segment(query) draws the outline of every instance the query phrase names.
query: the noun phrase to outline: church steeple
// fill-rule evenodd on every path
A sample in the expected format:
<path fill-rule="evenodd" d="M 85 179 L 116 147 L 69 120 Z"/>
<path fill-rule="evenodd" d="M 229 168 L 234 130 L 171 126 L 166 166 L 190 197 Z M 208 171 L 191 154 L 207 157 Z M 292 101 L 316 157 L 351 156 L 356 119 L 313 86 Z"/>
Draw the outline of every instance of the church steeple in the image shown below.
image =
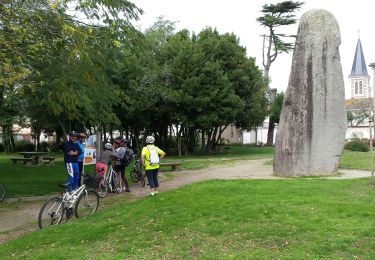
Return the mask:
<path fill-rule="evenodd" d="M 364 56 L 360 39 L 358 38 L 357 44 L 354 57 L 351 73 L 349 76 L 349 78 L 351 85 L 351 98 L 366 98 L 370 97 L 370 77 L 367 71 L 367 67 Z"/>
<path fill-rule="evenodd" d="M 364 56 L 360 39 L 358 39 L 355 54 L 354 59 L 350 76 L 364 76 L 368 75 L 367 68 L 367 67 Z"/>

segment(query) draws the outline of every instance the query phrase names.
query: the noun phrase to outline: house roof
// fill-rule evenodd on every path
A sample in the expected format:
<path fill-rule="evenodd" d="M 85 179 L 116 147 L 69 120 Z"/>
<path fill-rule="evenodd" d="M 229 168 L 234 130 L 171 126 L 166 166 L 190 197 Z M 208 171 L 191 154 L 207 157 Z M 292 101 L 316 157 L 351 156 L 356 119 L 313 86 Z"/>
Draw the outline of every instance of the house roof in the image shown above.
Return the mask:
<path fill-rule="evenodd" d="M 354 99 L 350 99 L 346 100 L 345 101 L 346 110 L 365 110 L 369 109 L 371 102 L 373 102 L 373 98 L 358 98 Z"/>
<path fill-rule="evenodd" d="M 367 68 L 364 56 L 360 39 L 358 39 L 356 49 L 354 58 L 351 72 L 350 77 L 355 76 L 366 76 L 368 75 Z"/>

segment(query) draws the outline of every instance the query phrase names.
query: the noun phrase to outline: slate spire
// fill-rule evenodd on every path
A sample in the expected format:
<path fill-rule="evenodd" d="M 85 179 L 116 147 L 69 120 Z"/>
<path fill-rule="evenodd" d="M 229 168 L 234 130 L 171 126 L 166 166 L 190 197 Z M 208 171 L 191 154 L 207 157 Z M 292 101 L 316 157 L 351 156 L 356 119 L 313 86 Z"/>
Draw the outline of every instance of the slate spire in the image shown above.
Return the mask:
<path fill-rule="evenodd" d="M 358 39 L 356 49 L 353 63 L 351 72 L 350 77 L 355 76 L 368 76 L 367 67 L 364 56 L 360 39 Z"/>

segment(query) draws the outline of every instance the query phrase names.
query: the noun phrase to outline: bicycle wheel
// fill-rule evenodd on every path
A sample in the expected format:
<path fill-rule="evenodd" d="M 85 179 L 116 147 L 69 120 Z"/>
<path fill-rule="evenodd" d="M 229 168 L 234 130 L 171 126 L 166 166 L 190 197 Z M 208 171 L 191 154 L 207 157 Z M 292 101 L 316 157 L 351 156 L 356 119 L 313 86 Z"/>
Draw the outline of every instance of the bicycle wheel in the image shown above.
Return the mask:
<path fill-rule="evenodd" d="M 122 192 L 122 188 L 121 185 L 120 180 L 117 175 L 117 173 L 115 173 L 114 172 L 112 181 L 114 190 L 118 193 L 121 193 Z"/>
<path fill-rule="evenodd" d="M 141 172 L 139 172 L 139 176 L 138 176 L 141 182 L 142 187 L 146 186 L 145 185 L 145 175 Z"/>
<path fill-rule="evenodd" d="M 97 192 L 93 190 L 85 190 L 78 199 L 76 204 L 75 205 L 75 210 L 74 210 L 76 218 L 83 218 L 88 216 L 94 213 L 98 209 L 99 203 L 99 196 Z"/>
<path fill-rule="evenodd" d="M 5 189 L 4 185 L 1 183 L 0 184 L 0 202 L 2 202 L 4 200 L 6 192 Z"/>
<path fill-rule="evenodd" d="M 64 214 L 64 204 L 61 198 L 59 197 L 53 197 L 45 202 L 40 211 L 38 217 L 38 225 L 40 229 L 43 228 L 53 225 L 55 225 L 59 224 Z"/>
<path fill-rule="evenodd" d="M 97 192 L 100 198 L 102 198 L 106 197 L 108 190 L 108 186 L 105 182 L 104 180 L 100 182 L 98 188 L 97 187 Z"/>
<path fill-rule="evenodd" d="M 130 176 L 133 182 L 133 183 L 137 183 L 139 181 L 137 172 L 134 170 L 133 169 L 130 173 Z"/>

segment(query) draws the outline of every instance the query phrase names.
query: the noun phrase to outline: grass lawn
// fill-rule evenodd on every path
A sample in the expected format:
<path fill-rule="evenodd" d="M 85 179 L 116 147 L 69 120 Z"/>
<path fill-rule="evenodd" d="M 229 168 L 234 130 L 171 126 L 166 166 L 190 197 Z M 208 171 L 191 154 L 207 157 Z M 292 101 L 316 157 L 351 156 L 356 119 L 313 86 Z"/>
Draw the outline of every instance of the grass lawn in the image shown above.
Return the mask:
<path fill-rule="evenodd" d="M 352 169 L 371 170 L 371 153 L 369 152 L 358 152 L 354 151 L 344 150 L 340 158 L 340 167 L 343 168 Z M 375 155 L 374 153 L 374 157 L 375 159 Z M 375 167 L 375 163 L 374 161 L 374 165 Z"/>
<path fill-rule="evenodd" d="M 9 158 L 15 156 L 15 154 L 8 154 L 0 153 L 0 180 L 6 187 L 8 197 L 40 195 L 52 194 L 62 190 L 56 185 L 60 182 L 66 182 L 66 174 L 61 153 L 56 153 L 52 155 L 58 158 L 55 165 L 28 166 L 21 164 L 13 165 Z M 219 164 L 225 164 L 235 160 L 269 158 L 273 158 L 273 147 L 254 147 L 243 145 L 245 146 L 228 146 L 230 149 L 223 149 L 218 153 L 209 155 L 201 154 L 180 157 L 176 156 L 168 156 L 162 161 L 167 162 L 173 162 L 177 161 L 182 162 L 181 169 L 197 169 Z M 370 153 L 354 152 L 345 150 L 342 155 L 340 161 L 340 167 L 356 169 L 370 170 Z M 85 172 L 89 173 L 93 173 L 93 166 L 86 166 Z M 132 165 L 126 168 L 128 178 L 130 181 L 129 175 Z M 170 170 L 170 167 L 161 168 L 162 171 Z M 266 164 L 272 164 L 271 161 Z"/>
<path fill-rule="evenodd" d="M 28 166 L 23 164 L 13 164 L 9 158 L 19 155 L 13 154 L 8 154 L 0 153 L 0 181 L 5 185 L 7 192 L 7 197 L 41 195 L 52 194 L 62 190 L 56 184 L 66 181 L 67 175 L 64 166 L 62 153 L 56 153 L 52 155 L 57 158 L 55 165 Z M 178 157 L 176 156 L 168 156 L 162 161 L 167 162 L 181 161 L 182 165 L 181 169 L 194 169 L 201 168 L 221 163 L 227 163 L 231 160 L 246 159 L 253 159 L 269 157 L 270 159 L 273 155 L 273 148 L 267 147 L 261 148 L 246 146 L 229 146 L 229 150 L 223 149 L 223 152 L 211 155 L 198 155 Z M 85 173 L 93 173 L 93 166 L 85 166 Z M 131 165 L 126 168 L 127 179 L 130 181 L 129 173 L 133 166 Z M 171 167 L 166 167 L 161 170 L 169 170 Z"/>
<path fill-rule="evenodd" d="M 0 154 L 0 181 L 4 184 L 7 193 L 6 197 L 41 195 L 52 194 L 63 189 L 57 186 L 58 183 L 66 182 L 67 178 L 67 174 L 64 167 L 62 155 L 58 155 L 58 158 L 54 165 L 46 165 L 30 166 L 22 164 L 13 164 L 9 158 L 15 155 L 4 154 Z M 87 172 L 93 172 L 92 165 L 87 168 Z"/>
<path fill-rule="evenodd" d="M 213 181 L 194 184 L 129 203 L 118 203 L 86 219 L 73 221 L 66 224 L 34 232 L 0 246 L 0 259 L 10 258 L 45 259 L 59 258 L 84 259 L 182 259 L 198 258 L 215 259 L 219 258 L 250 259 L 267 259 L 276 258 L 299 259 L 347 259 L 352 258 L 375 259 L 375 192 L 368 179 L 344 180 L 302 179 L 289 179 L 287 180 L 251 180 Z"/>

